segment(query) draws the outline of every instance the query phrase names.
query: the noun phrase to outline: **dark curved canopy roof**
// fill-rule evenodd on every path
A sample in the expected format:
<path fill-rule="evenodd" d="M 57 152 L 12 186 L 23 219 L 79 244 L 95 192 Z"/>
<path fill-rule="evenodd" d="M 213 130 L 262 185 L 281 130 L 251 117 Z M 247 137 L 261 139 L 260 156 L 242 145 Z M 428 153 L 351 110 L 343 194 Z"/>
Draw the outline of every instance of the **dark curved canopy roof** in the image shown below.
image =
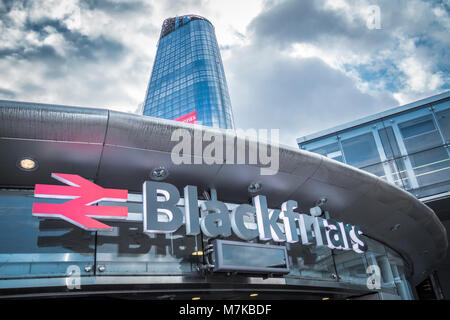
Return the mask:
<path fill-rule="evenodd" d="M 249 197 L 247 189 L 251 183 L 258 182 L 263 186 L 261 193 L 267 195 L 269 206 L 276 209 L 286 200 L 297 200 L 301 211 L 307 211 L 320 198 L 327 198 L 326 208 L 336 220 L 360 226 L 368 236 L 384 243 L 401 254 L 410 265 L 413 282 L 421 281 L 433 267 L 445 258 L 448 243 L 445 229 L 433 211 L 407 192 L 369 173 L 313 153 L 288 147 L 280 147 L 279 172 L 274 175 L 261 176 L 258 165 L 203 164 L 187 165 L 174 165 L 171 159 L 171 150 L 178 141 L 171 141 L 171 134 L 175 129 L 184 128 L 193 135 L 195 131 L 212 132 L 216 129 L 144 116 L 101 109 L 0 101 L 0 152 L 2 159 L 0 169 L 0 188 L 33 188 L 36 183 L 54 183 L 51 172 L 76 173 L 104 187 L 119 188 L 140 192 L 144 181 L 149 179 L 151 169 L 163 166 L 169 170 L 169 175 L 165 181 L 176 185 L 180 190 L 186 185 L 197 185 L 200 189 L 216 188 L 219 200 L 235 203 L 247 202 Z M 25 156 L 31 156 L 39 162 L 39 170 L 26 172 L 17 169 L 16 162 Z M 233 137 L 234 141 L 242 140 L 232 131 L 219 131 Z M 395 224 L 401 224 L 397 231 L 390 231 Z"/>

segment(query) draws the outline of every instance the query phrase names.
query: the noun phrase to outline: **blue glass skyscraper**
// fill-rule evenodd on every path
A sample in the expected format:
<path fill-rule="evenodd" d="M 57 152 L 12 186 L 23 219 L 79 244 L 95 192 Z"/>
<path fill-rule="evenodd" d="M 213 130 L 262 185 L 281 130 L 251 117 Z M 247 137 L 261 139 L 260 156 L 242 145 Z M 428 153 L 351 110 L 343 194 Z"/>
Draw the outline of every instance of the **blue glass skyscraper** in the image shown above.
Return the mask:
<path fill-rule="evenodd" d="M 206 18 L 194 15 L 187 15 L 165 19 L 163 23 L 156 56 L 144 103 L 143 114 L 166 119 L 177 119 L 187 114 L 196 113 L 198 124 L 227 129 L 234 129 L 234 123 L 230 99 L 220 53 L 213 26 Z"/>

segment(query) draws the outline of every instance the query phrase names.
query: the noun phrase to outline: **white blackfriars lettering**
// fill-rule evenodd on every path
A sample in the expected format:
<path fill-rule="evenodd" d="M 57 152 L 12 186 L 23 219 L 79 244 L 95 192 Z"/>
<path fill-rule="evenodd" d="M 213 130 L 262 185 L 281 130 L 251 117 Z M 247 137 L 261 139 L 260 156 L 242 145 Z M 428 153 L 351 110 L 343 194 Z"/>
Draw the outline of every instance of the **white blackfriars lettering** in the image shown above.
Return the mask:
<path fill-rule="evenodd" d="M 227 207 L 223 202 L 215 200 L 201 202 L 199 216 L 199 202 L 197 196 L 197 188 L 193 186 L 185 186 L 184 191 L 185 212 L 184 219 L 187 235 L 196 235 L 200 233 L 200 229 L 207 237 L 215 237 L 220 236 L 227 237 L 231 236 L 231 229 L 240 239 L 247 240 L 259 237 L 260 240 L 272 240 L 278 242 L 299 243 L 307 245 L 327 246 L 332 249 L 353 250 L 359 254 L 368 250 L 361 236 L 363 234 L 361 228 L 330 219 L 324 219 L 294 212 L 298 205 L 296 201 L 290 200 L 283 203 L 280 210 L 276 209 L 268 209 L 266 196 L 260 195 L 253 197 L 253 206 L 246 204 L 242 204 L 234 208 L 230 213 Z M 176 231 L 183 225 L 183 212 L 177 205 L 180 195 L 176 187 L 167 183 L 146 181 L 143 186 L 144 226 L 145 232 L 158 233 L 171 233 Z M 250 228 L 245 222 L 245 218 L 256 221 L 256 228 Z M 164 200 L 158 201 L 158 195 Z"/>

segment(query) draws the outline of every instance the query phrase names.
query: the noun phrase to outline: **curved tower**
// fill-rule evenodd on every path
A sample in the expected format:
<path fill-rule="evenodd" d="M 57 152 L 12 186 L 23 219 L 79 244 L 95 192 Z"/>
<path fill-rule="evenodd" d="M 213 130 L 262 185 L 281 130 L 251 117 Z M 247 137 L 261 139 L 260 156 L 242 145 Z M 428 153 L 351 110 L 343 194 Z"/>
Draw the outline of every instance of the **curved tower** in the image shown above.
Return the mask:
<path fill-rule="evenodd" d="M 221 57 L 213 26 L 210 21 L 201 16 L 191 15 L 167 18 L 163 23 L 156 56 L 144 103 L 143 114 L 149 116 L 182 121 L 187 116 L 196 119 L 196 124 L 227 129 L 234 129 L 234 123 L 231 104 Z"/>

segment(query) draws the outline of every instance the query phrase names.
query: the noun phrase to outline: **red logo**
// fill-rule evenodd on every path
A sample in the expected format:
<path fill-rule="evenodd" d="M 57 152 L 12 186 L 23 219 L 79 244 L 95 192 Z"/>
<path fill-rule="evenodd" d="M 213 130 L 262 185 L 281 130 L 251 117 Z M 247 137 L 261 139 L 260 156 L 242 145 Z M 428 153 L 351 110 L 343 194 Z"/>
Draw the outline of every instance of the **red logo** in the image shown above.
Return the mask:
<path fill-rule="evenodd" d="M 197 113 L 195 109 L 194 111 L 184 115 L 178 118 L 174 119 L 176 121 L 188 123 L 197 124 Z"/>
<path fill-rule="evenodd" d="M 70 174 L 52 173 L 52 177 L 70 186 L 61 186 L 37 184 L 35 187 L 35 197 L 66 199 L 74 199 L 61 204 L 33 203 L 32 216 L 45 217 L 59 217 L 86 230 L 93 231 L 113 228 L 92 218 L 126 219 L 128 215 L 128 207 L 99 206 L 91 206 L 101 200 L 126 202 L 128 197 L 128 191 L 119 189 L 109 189 L 103 188 L 77 175 Z"/>

